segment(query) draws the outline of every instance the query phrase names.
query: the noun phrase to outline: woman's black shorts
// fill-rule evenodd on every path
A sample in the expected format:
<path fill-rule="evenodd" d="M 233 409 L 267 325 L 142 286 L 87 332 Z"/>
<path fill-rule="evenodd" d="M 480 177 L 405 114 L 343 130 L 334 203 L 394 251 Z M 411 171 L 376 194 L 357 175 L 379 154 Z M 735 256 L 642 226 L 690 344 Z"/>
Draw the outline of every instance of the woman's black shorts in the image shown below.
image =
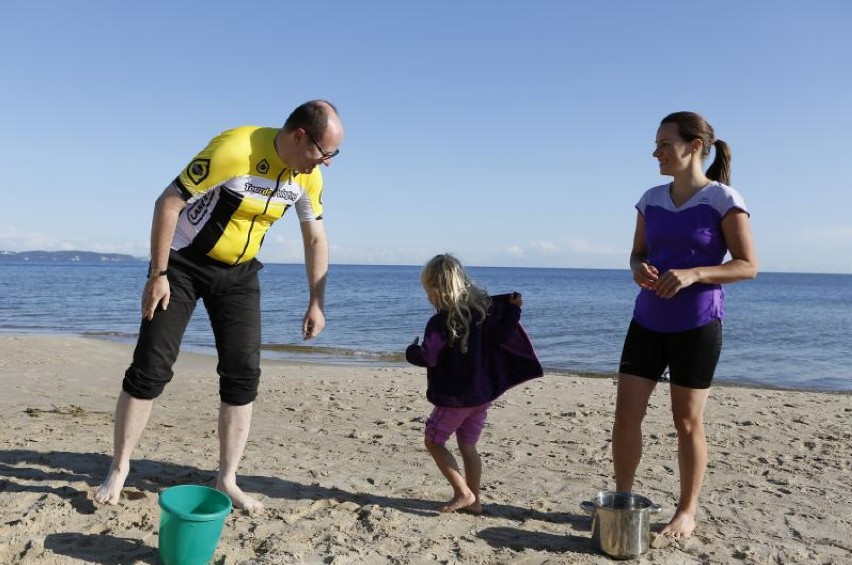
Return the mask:
<path fill-rule="evenodd" d="M 627 333 L 621 357 L 619 372 L 658 381 L 668 366 L 671 383 L 688 388 L 697 389 L 705 389 L 710 387 L 722 347 L 722 324 L 720 320 L 715 320 L 701 327 L 680 332 L 663 333 L 648 330 L 632 319 Z"/>

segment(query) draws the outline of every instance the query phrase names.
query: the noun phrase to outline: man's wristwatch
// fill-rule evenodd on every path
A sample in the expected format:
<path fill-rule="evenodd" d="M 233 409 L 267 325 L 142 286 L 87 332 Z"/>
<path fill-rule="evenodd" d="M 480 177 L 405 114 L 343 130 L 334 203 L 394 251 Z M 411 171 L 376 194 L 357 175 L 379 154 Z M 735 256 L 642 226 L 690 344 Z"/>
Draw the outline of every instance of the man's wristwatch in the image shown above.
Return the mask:
<path fill-rule="evenodd" d="M 148 279 L 161 276 L 166 276 L 168 272 L 168 269 L 160 269 L 149 267 L 148 274 Z"/>

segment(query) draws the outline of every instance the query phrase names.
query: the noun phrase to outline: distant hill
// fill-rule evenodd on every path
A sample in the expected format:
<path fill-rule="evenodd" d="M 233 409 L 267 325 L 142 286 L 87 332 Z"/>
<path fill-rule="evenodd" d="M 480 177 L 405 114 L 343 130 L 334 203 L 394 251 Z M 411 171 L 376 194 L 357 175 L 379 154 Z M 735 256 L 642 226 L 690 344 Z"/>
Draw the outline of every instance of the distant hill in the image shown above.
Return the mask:
<path fill-rule="evenodd" d="M 53 251 L 35 250 L 22 252 L 0 251 L 0 263 L 29 261 L 38 262 L 60 262 L 64 263 L 69 262 L 92 263 L 115 262 L 130 262 L 147 261 L 147 258 L 139 258 L 128 254 L 110 253 L 102 253 L 87 251 Z"/>

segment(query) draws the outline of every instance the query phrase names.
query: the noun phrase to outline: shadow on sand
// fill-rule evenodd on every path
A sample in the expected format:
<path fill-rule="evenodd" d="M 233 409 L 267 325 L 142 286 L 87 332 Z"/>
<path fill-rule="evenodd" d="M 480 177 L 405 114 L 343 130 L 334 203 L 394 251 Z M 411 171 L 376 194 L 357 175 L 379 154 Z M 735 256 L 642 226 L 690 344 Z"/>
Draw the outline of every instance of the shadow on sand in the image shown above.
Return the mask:
<path fill-rule="evenodd" d="M 26 492 L 52 494 L 66 501 L 80 514 L 94 514 L 98 509 L 90 498 L 91 490 L 101 482 L 111 462 L 111 458 L 105 454 L 50 451 L 8 450 L 0 452 L 0 492 Z M 340 502 L 354 502 L 360 506 L 375 505 L 425 517 L 437 516 L 439 503 L 434 500 L 394 497 L 374 493 L 354 492 L 312 484 L 304 484 L 275 477 L 240 474 L 240 485 L 247 493 L 260 493 L 271 498 L 291 500 L 336 500 Z M 119 565 L 137 560 L 156 563 L 156 551 L 135 540 L 103 535 L 94 536 L 81 533 L 59 533 L 47 535 L 44 546 L 57 553 L 89 561 L 93 561 L 94 546 L 99 554 L 119 555 L 94 561 L 106 565 Z M 214 484 L 215 473 L 177 464 L 146 459 L 134 461 L 125 487 L 156 495 L 163 489 L 178 484 Z M 560 535 L 525 531 L 519 528 L 491 527 L 479 531 L 478 536 L 494 547 L 506 547 L 514 549 L 545 549 L 549 551 L 591 553 L 588 536 Z M 589 531 L 589 516 L 558 512 L 551 513 L 505 504 L 483 504 L 483 518 L 501 518 L 521 523 L 531 520 L 570 525 L 574 531 Z M 67 486 L 56 487 L 48 484 L 80 482 L 84 482 L 92 488 L 87 492 Z"/>

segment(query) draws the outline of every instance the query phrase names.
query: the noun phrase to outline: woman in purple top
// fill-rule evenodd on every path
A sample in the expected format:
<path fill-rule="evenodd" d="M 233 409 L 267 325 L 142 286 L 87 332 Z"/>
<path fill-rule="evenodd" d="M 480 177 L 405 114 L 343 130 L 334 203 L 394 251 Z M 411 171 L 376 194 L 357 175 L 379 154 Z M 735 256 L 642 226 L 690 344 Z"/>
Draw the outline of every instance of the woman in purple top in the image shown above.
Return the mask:
<path fill-rule="evenodd" d="M 421 275 L 421 282 L 430 302 L 438 311 L 427 323 L 422 345 L 417 337 L 406 350 L 406 358 L 410 363 L 427 368 L 427 398 L 435 406 L 426 423 L 425 444 L 435 462 L 454 490 L 454 497 L 440 508 L 442 512 L 451 512 L 462 509 L 478 514 L 482 511 L 479 493 L 482 468 L 476 445 L 484 426 L 490 402 L 512 386 L 542 375 L 542 369 L 529 340 L 519 323 L 522 301 L 520 294 L 491 296 L 472 282 L 459 261 L 451 255 L 444 254 L 435 257 L 426 264 Z M 464 476 L 460 471 L 455 458 L 445 446 L 446 441 L 455 434 L 464 465 Z"/>
<path fill-rule="evenodd" d="M 640 198 L 630 264 L 634 281 L 640 288 L 621 357 L 612 444 L 616 490 L 631 492 L 642 453 L 642 423 L 651 393 L 667 367 L 669 371 L 672 412 L 677 433 L 680 480 L 680 498 L 674 515 L 661 533 L 675 537 L 689 537 L 694 529 L 698 498 L 707 464 L 707 447 L 703 423 L 705 406 L 722 343 L 723 284 L 756 277 L 757 259 L 751 235 L 748 211 L 740 194 L 730 187 L 730 153 L 727 144 L 715 138 L 714 131 L 702 116 L 691 112 L 676 112 L 663 119 L 657 131 L 655 156 L 661 174 L 673 177 L 673 182 L 651 188 Z M 713 147 L 716 156 L 705 174 L 702 164 Z"/>

